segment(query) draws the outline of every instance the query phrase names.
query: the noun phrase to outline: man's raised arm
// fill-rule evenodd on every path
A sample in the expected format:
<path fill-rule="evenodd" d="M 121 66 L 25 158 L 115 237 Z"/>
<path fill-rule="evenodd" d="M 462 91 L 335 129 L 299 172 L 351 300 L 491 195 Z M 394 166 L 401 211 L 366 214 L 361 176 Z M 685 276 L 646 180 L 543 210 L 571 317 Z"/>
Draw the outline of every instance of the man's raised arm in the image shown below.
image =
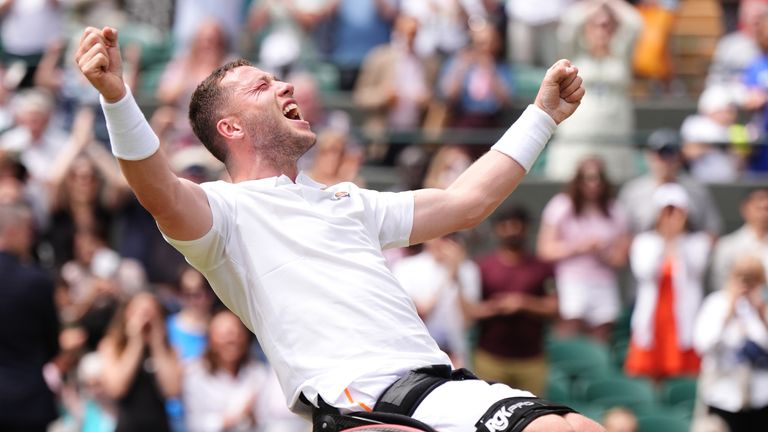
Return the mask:
<path fill-rule="evenodd" d="M 548 70 L 543 80 L 535 101 L 488 152 L 471 165 L 464 173 L 445 190 L 433 189 L 423 189 L 415 192 L 414 221 L 409 243 L 415 244 L 453 232 L 475 226 L 491 214 L 514 190 L 531 167 L 558 124 L 570 116 L 577 108 L 584 94 L 584 89 L 576 67 L 567 60 L 559 60 Z"/>
<path fill-rule="evenodd" d="M 76 61 L 81 71 L 93 86 L 100 92 L 102 105 L 107 122 L 113 154 L 118 158 L 121 170 L 141 203 L 153 216 L 164 233 L 177 240 L 192 240 L 203 236 L 212 226 L 212 214 L 204 190 L 194 183 L 177 177 L 172 171 L 164 154 L 159 148 L 159 141 L 139 109 L 123 80 L 117 31 L 109 27 L 98 29 L 90 27 L 85 30 L 76 54 Z"/>

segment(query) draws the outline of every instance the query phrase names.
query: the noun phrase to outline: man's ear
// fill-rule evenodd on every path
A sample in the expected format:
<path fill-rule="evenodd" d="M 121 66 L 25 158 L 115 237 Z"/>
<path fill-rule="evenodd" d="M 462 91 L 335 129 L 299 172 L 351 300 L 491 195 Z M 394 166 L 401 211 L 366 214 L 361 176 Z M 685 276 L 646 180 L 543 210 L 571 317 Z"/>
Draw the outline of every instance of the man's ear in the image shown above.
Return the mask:
<path fill-rule="evenodd" d="M 216 125 L 217 132 L 225 138 L 228 139 L 242 139 L 245 135 L 244 129 L 239 119 L 235 117 L 226 117 L 219 120 Z"/>

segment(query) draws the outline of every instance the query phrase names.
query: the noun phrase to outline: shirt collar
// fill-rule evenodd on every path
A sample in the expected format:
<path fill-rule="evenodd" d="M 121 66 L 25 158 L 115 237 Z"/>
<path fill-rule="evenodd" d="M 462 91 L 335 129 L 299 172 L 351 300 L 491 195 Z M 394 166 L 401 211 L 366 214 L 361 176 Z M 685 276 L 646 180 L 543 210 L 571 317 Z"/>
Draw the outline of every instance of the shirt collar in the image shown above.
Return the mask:
<path fill-rule="evenodd" d="M 303 170 L 297 175 L 295 184 L 287 175 L 283 174 L 277 176 L 256 180 L 249 180 L 249 182 L 255 182 L 262 183 L 266 185 L 277 186 L 281 186 L 297 184 L 320 190 L 325 189 L 327 185 L 317 182 L 310 177 Z"/>

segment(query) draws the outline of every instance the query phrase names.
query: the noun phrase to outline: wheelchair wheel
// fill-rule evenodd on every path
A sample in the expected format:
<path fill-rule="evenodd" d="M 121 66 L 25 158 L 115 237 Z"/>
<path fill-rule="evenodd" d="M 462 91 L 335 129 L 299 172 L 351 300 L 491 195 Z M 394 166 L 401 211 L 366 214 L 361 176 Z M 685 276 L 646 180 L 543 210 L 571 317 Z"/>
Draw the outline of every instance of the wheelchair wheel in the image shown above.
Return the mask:
<path fill-rule="evenodd" d="M 343 430 L 342 432 L 406 432 L 423 432 L 422 430 L 407 426 L 397 425 L 382 424 L 380 425 L 371 425 L 361 426 Z"/>

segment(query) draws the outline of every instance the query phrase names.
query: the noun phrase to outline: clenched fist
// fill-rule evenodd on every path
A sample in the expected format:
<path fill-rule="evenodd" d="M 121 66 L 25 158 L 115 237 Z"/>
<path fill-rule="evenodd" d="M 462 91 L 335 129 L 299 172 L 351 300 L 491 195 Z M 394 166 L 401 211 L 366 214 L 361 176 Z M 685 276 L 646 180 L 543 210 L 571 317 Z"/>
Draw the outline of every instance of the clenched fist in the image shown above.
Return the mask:
<path fill-rule="evenodd" d="M 122 72 L 122 62 L 118 44 L 118 35 L 116 29 L 105 26 L 102 30 L 88 26 L 81 37 L 75 60 L 80 70 L 88 80 L 102 95 L 107 102 L 115 102 L 123 98 L 126 92 Z"/>
<path fill-rule="evenodd" d="M 578 76 L 578 68 L 572 64 L 567 60 L 559 60 L 547 70 L 534 103 L 541 109 L 551 116 L 558 124 L 573 114 L 580 103 L 585 91 L 582 78 Z"/>

